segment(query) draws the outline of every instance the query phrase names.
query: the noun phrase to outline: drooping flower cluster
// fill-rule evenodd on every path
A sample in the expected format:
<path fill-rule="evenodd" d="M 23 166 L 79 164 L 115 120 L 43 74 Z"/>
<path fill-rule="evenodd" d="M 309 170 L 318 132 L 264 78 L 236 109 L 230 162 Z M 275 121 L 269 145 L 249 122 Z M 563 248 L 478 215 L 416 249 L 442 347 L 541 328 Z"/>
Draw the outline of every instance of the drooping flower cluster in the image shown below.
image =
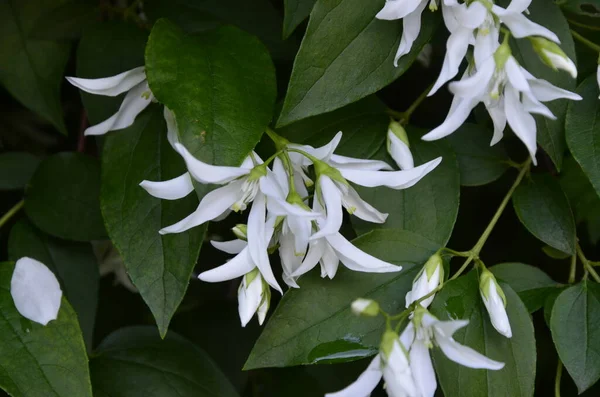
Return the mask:
<path fill-rule="evenodd" d="M 471 45 L 473 49 L 473 56 L 460 81 L 452 83 L 448 86 L 454 97 L 448 116 L 442 124 L 424 136 L 423 140 L 434 140 L 442 138 L 456 131 L 465 121 L 477 104 L 484 104 L 493 122 L 494 132 L 491 144 L 497 143 L 502 137 L 507 123 L 527 148 L 535 165 L 536 143 L 536 125 L 533 113 L 555 120 L 554 114 L 542 103 L 561 98 L 581 100 L 579 95 L 554 86 L 547 81 L 536 78 L 517 62 L 512 54 L 509 37 L 528 38 L 543 62 L 554 69 L 563 69 L 576 78 L 577 72 L 575 65 L 559 47 L 560 41 L 556 34 L 529 19 L 524 15 L 532 0 L 513 0 L 507 8 L 500 7 L 491 0 L 479 0 L 461 3 L 455 0 L 441 0 L 441 6 L 445 24 L 450 33 L 446 48 L 446 53 L 441 72 L 429 95 L 433 95 L 438 89 L 457 75 Z M 404 29 L 396 60 L 409 52 L 420 31 L 421 14 L 427 3 L 432 11 L 437 10 L 438 0 L 387 0 L 383 9 L 378 13 L 377 18 L 386 20 L 403 19 Z M 504 38 L 500 44 L 500 32 L 504 32 Z"/>

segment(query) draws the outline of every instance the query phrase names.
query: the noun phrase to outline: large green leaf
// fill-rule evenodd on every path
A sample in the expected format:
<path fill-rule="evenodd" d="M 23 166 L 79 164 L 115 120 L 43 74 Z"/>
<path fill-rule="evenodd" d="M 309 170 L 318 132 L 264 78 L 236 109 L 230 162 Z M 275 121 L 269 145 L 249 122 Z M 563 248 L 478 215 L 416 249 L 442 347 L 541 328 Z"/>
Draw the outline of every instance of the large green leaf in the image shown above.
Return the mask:
<path fill-rule="evenodd" d="M 403 310 L 405 293 L 409 290 L 418 268 L 438 249 L 439 245 L 411 232 L 399 230 L 378 230 L 355 239 L 353 243 L 362 250 L 383 260 L 403 266 L 403 270 L 398 273 L 377 274 L 361 273 L 341 269 L 333 280 L 321 278 L 317 269 L 299 279 L 300 289 L 290 289 L 285 295 L 262 332 L 245 365 L 245 369 L 286 366 L 354 360 L 374 354 L 377 350 L 384 327 L 383 319 L 366 319 L 355 316 L 350 310 L 351 301 L 359 297 L 376 299 L 386 311 L 394 313 Z"/>
<path fill-rule="evenodd" d="M 490 146 L 491 132 L 490 130 L 479 125 L 466 123 L 461 126 L 458 130 L 447 138 L 450 145 L 456 154 L 460 171 L 460 181 L 462 186 L 477 186 L 486 184 L 494 181 L 500 177 L 509 167 L 508 162 L 509 158 L 501 141 L 494 146 Z"/>
<path fill-rule="evenodd" d="M 532 174 L 530 178 L 519 185 L 513 195 L 513 205 L 518 216 L 523 225 L 536 237 L 548 245 L 571 255 L 575 254 L 575 242 L 576 230 L 574 218 L 567 198 L 556 179 L 547 174 Z"/>
<path fill-rule="evenodd" d="M 266 48 L 255 38 L 236 28 L 227 26 L 195 36 L 186 35 L 182 30 L 167 20 L 161 19 L 154 25 L 146 49 L 146 72 L 151 89 L 158 100 L 174 112 L 182 140 L 191 152 L 206 162 L 228 165 L 239 165 L 257 143 L 271 119 L 276 92 L 274 68 Z"/>
<path fill-rule="evenodd" d="M 51 269 L 57 277 L 67 298 L 77 313 L 87 348 L 91 350 L 98 296 L 99 273 L 97 260 L 89 243 L 84 243 L 65 241 L 43 234 L 27 221 L 22 219 L 11 230 L 8 246 L 9 258 L 14 261 L 22 257 L 31 257 L 43 263 Z"/>
<path fill-rule="evenodd" d="M 3 0 L 0 3 L 0 36 L 2 40 L 0 44 L 0 83 L 16 98 L 23 104 L 49 121 L 63 134 L 67 133 L 63 119 L 60 101 L 60 90 L 64 69 L 69 56 L 69 44 L 31 38 L 30 33 L 38 19 L 65 0 L 46 0 L 33 3 L 29 1 Z"/>
<path fill-rule="evenodd" d="M 90 364 L 94 392 L 104 396 L 151 397 L 237 397 L 238 394 L 225 376 L 206 353 L 190 342 L 173 332 L 163 341 L 152 327 L 130 327 L 121 329 L 111 334 L 102 342 Z"/>
<path fill-rule="evenodd" d="M 31 30 L 30 37 L 35 39 L 48 40 L 63 40 L 76 39 L 80 37 L 83 29 L 87 26 L 91 25 L 99 20 L 99 8 L 95 5 L 93 0 L 77 0 L 67 2 L 56 7 L 51 10 L 38 19 Z"/>
<path fill-rule="evenodd" d="M 580 394 L 597 382 L 600 377 L 600 354 L 599 350 L 600 342 L 600 286 L 592 282 L 583 281 L 582 283 L 567 289 L 560 294 L 554 303 L 550 322 L 553 339 L 561 360 L 578 387 Z"/>
<path fill-rule="evenodd" d="M 284 38 L 289 37 L 293 32 L 309 15 L 317 0 L 284 0 L 284 12 L 283 35 Z"/>
<path fill-rule="evenodd" d="M 138 185 L 143 180 L 159 181 L 171 179 L 185 172 L 185 167 L 180 157 L 170 146 L 167 140 L 166 127 L 160 106 L 155 105 L 139 116 L 133 126 L 121 131 L 111 133 L 106 140 L 102 160 L 102 180 L 101 207 L 109 235 L 122 256 L 129 275 L 156 319 L 161 335 L 165 335 L 172 316 L 183 298 L 198 256 L 205 230 L 204 225 L 183 233 L 160 235 L 159 230 L 176 222 L 190 214 L 197 207 L 197 198 L 191 195 L 184 199 L 173 201 L 156 199 Z"/>
<path fill-rule="evenodd" d="M 564 124 L 568 101 L 563 99 L 547 103 L 548 107 L 558 119 L 552 120 L 540 115 L 535 116 L 537 129 L 537 141 L 552 160 L 556 168 L 560 170 L 566 148 Z M 566 55 L 576 62 L 575 46 L 570 31 L 569 24 L 559 8 L 555 3 L 544 0 L 534 0 L 528 8 L 530 12 L 529 19 L 546 27 L 555 33 L 561 41 L 560 45 Z M 557 86 L 571 91 L 575 89 L 576 81 L 564 71 L 556 72 L 543 63 L 533 49 L 528 39 L 516 40 L 516 46 L 511 47 L 515 56 L 517 56 L 524 67 L 537 78 L 546 80 Z"/>
<path fill-rule="evenodd" d="M 600 150 L 600 102 L 598 99 L 599 93 L 598 84 L 594 76 L 589 76 L 577 89 L 577 93 L 583 97 L 582 101 L 570 104 L 567 115 L 566 126 L 567 143 L 571 152 L 589 179 L 599 196 L 600 194 L 600 165 L 598 153 Z"/>
<path fill-rule="evenodd" d="M 520 263 L 504 263 L 493 266 L 489 270 L 494 274 L 496 278 L 509 284 L 526 306 L 530 313 L 534 312 L 543 307 L 546 299 L 553 292 L 561 288 L 561 285 L 553 280 L 544 272 L 540 269 L 533 266 Z"/>
<path fill-rule="evenodd" d="M 507 338 L 498 333 L 492 326 L 487 312 L 480 296 L 478 276 L 475 270 L 466 275 L 450 282 L 444 288 L 434 299 L 431 310 L 440 320 L 464 319 L 469 320 L 468 326 L 456 332 L 453 338 L 458 342 L 470 347 L 492 359 L 505 363 L 505 367 L 497 371 L 471 369 L 455 363 L 444 356 L 439 349 L 434 349 L 434 363 L 445 397 L 478 397 L 482 396 L 495 397 L 533 397 L 536 368 L 536 347 L 533 324 L 526 307 L 508 284 L 501 283 L 507 302 L 507 311 L 512 330 L 512 338 Z"/>
<path fill-rule="evenodd" d="M 100 167 L 97 159 L 77 152 L 64 152 L 50 156 L 42 161 L 35 172 L 25 192 L 25 211 L 34 224 L 44 232 L 63 239 L 78 241 L 87 241 L 105 238 L 106 234 L 100 211 L 99 197 L 100 191 Z"/>
<path fill-rule="evenodd" d="M 0 334 L 0 365 L 1 369 L 0 387 L 14 397 L 44 397 L 48 396 L 67 397 L 77 396 L 86 397 L 92 396 L 87 357 L 76 314 L 64 297 L 57 318 L 44 326 L 30 321 L 21 316 L 15 307 L 10 291 L 10 285 L 15 263 L 0 263 Z"/>
<path fill-rule="evenodd" d="M 41 159 L 27 152 L 8 152 L 0 155 L 0 190 L 24 189 L 27 184 L 40 163 Z"/>
<path fill-rule="evenodd" d="M 409 128 L 410 146 L 416 165 L 422 164 L 440 156 L 444 157 L 441 164 L 433 171 L 412 187 L 404 190 L 396 190 L 385 187 L 367 188 L 357 186 L 357 190 L 362 198 L 381 211 L 390 214 L 384 224 L 377 224 L 369 223 L 353 217 L 352 222 L 358 234 L 363 234 L 374 228 L 397 229 L 409 230 L 426 237 L 444 246 L 450 238 L 458 212 L 460 189 L 460 179 L 459 168 L 454 154 L 447 143 L 441 141 L 431 142 L 425 142 L 420 139 L 421 131 Z M 389 164 L 394 164 L 383 145 L 374 158 L 386 160 Z"/>
<path fill-rule="evenodd" d="M 432 13 L 424 13 L 421 32 L 410 53 L 401 58 L 397 68 L 392 64 L 401 38 L 402 25 L 400 21 L 381 21 L 374 17 L 384 4 L 384 0 L 365 1 L 361 0 L 318 0 L 312 10 L 307 30 L 295 61 L 283 108 L 277 124 L 282 126 L 298 120 L 337 109 L 376 92 L 390 83 L 404 73 L 416 58 L 422 48 L 430 39 L 437 24 Z"/>

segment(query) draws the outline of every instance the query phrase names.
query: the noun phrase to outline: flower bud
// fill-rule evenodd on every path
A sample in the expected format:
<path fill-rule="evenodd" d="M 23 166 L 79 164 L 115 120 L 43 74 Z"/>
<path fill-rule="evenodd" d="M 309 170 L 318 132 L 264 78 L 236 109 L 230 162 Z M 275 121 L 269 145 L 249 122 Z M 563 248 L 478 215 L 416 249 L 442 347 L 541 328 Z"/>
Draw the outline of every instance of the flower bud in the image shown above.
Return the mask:
<path fill-rule="evenodd" d="M 389 126 L 387 137 L 387 148 L 388 152 L 397 164 L 400 169 L 405 170 L 414 168 L 414 160 L 409 148 L 409 141 L 406 132 L 400 123 L 392 121 Z"/>
<path fill-rule="evenodd" d="M 243 224 L 237 224 L 236 226 L 232 228 L 232 230 L 236 237 L 241 240 L 246 241 L 247 241 L 247 225 Z"/>
<path fill-rule="evenodd" d="M 429 294 L 443 282 L 444 274 L 443 262 L 441 256 L 437 253 L 430 257 L 419 273 L 418 273 L 413 282 L 412 289 L 406 295 L 406 307 L 409 307 L 412 303 Z M 420 302 L 420 305 L 425 308 L 429 306 L 433 300 L 434 294 L 426 299 Z"/>
<path fill-rule="evenodd" d="M 480 294 L 490 318 L 491 323 L 498 332 L 508 338 L 512 336 L 511 326 L 506 311 L 506 299 L 504 294 L 497 282 L 493 274 L 485 268 L 480 275 Z"/>
<path fill-rule="evenodd" d="M 363 316 L 374 317 L 378 315 L 380 307 L 378 302 L 370 299 L 359 298 L 352 302 L 351 307 L 353 313 L 358 316 L 362 315 Z"/>
<path fill-rule="evenodd" d="M 270 301 L 270 289 L 268 285 L 264 280 L 257 267 L 244 276 L 238 290 L 238 310 L 242 326 L 245 327 L 254 315 L 257 314 L 259 323 L 262 325 L 269 307 Z"/>
<path fill-rule="evenodd" d="M 528 37 L 534 49 L 544 63 L 551 68 L 555 70 L 561 69 L 567 71 L 573 78 L 577 78 L 577 69 L 574 63 L 557 44 L 542 37 L 532 36 L 534 37 Z"/>
<path fill-rule="evenodd" d="M 389 396 L 414 396 L 418 395 L 417 389 L 411 369 L 409 364 L 407 351 L 400 341 L 398 334 L 393 331 L 389 330 L 384 333 L 380 347 L 380 352 L 383 365 L 382 372 L 386 385 L 386 389 Z"/>

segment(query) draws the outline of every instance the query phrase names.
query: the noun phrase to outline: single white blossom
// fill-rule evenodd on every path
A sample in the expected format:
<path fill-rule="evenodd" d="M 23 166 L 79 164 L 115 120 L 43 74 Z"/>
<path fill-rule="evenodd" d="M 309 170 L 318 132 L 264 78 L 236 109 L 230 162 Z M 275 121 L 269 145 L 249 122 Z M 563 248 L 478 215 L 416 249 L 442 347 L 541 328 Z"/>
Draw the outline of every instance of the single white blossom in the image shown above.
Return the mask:
<path fill-rule="evenodd" d="M 112 96 L 116 96 L 127 91 L 127 93 L 118 111 L 108 119 L 96 125 L 90 127 L 85 130 L 85 135 L 102 135 L 112 130 L 118 130 L 126 128 L 132 125 L 136 118 L 152 101 L 154 97 L 148 85 L 145 74 L 144 67 L 138 67 L 111 77 L 95 79 L 87 79 L 72 77 L 65 77 L 69 82 L 82 90 L 95 95 Z"/>
<path fill-rule="evenodd" d="M 245 327 L 256 313 L 258 319 L 259 325 L 263 324 L 270 305 L 270 297 L 271 297 L 269 285 L 265 282 L 259 270 L 256 268 L 244 275 L 241 283 L 238 289 L 238 310 L 242 327 Z"/>
<path fill-rule="evenodd" d="M 499 333 L 508 338 L 512 338 L 512 332 L 509 319 L 506 310 L 506 298 L 503 291 L 498 284 L 493 274 L 485 268 L 480 275 L 480 294 L 490 318 L 492 324 Z"/>
<path fill-rule="evenodd" d="M 405 304 L 407 308 L 414 302 L 429 294 L 443 282 L 444 276 L 444 271 L 442 259 L 440 255 L 437 253 L 430 257 L 413 281 L 412 288 L 406 295 L 405 300 Z M 420 305 L 425 308 L 429 306 L 433 300 L 435 295 L 433 295 L 420 302 Z"/>
<path fill-rule="evenodd" d="M 44 264 L 34 259 L 27 257 L 23 257 L 16 261 L 15 267 L 11 280 L 10 292 L 16 308 L 23 317 L 43 325 L 47 325 L 51 321 L 57 319 L 62 297 L 62 291 L 59 283 L 53 272 Z"/>

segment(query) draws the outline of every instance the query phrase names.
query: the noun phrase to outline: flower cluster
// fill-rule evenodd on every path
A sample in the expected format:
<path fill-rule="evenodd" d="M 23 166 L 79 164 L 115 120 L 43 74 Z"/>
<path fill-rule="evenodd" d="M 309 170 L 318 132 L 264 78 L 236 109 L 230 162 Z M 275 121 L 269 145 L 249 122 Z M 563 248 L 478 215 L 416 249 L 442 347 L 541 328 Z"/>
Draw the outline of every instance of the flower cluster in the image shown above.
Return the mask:
<path fill-rule="evenodd" d="M 512 53 L 509 38 L 528 38 L 541 60 L 553 69 L 563 69 L 576 78 L 577 70 L 574 64 L 558 45 L 560 41 L 556 34 L 544 27 L 529 20 L 524 14 L 532 0 L 513 0 L 507 8 L 500 7 L 491 0 L 478 0 L 460 3 L 455 0 L 441 0 L 441 6 L 445 24 L 450 33 L 446 46 L 447 50 L 441 72 L 429 95 L 433 95 L 438 89 L 457 75 L 471 45 L 473 56 L 468 59 L 469 65 L 459 81 L 451 83 L 448 87 L 454 96 L 450 110 L 444 122 L 424 136 L 424 140 L 434 140 L 442 138 L 456 131 L 466 120 L 476 105 L 483 102 L 493 122 L 494 130 L 491 145 L 497 143 L 502 137 L 507 124 L 525 145 L 535 164 L 536 144 L 536 125 L 533 113 L 552 119 L 556 117 L 543 103 L 561 98 L 581 100 L 579 95 L 554 86 L 547 81 L 536 78 L 517 62 Z M 387 0 L 384 7 L 378 14 L 377 18 L 388 20 L 403 19 L 404 29 L 395 62 L 409 52 L 420 31 L 421 14 L 428 2 L 432 12 L 438 9 L 438 0 Z M 501 32 L 505 36 L 500 43 Z"/>

